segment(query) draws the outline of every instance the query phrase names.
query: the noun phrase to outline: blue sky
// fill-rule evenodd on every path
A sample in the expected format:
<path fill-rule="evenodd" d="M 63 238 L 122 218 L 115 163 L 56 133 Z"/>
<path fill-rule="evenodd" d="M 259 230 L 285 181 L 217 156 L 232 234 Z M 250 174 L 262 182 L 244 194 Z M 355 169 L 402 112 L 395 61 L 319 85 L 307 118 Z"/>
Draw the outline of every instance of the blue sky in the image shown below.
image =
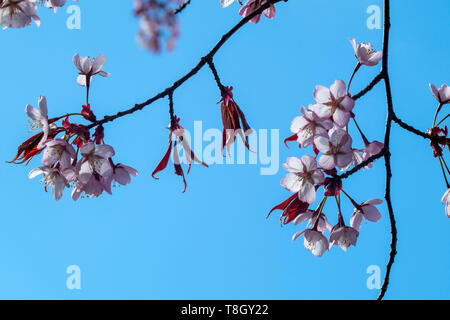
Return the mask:
<path fill-rule="evenodd" d="M 139 169 L 140 175 L 129 186 L 114 189 L 114 195 L 72 202 L 68 193 L 57 203 L 38 181 L 28 179 L 28 171 L 41 163 L 37 158 L 27 167 L 0 163 L 2 204 L 0 219 L 0 298 L 77 299 L 375 299 L 379 290 L 369 290 L 366 285 L 368 265 L 379 265 L 384 276 L 390 241 L 388 214 L 385 205 L 381 206 L 382 220 L 362 226 L 358 244 L 346 253 L 335 247 L 321 258 L 316 258 L 303 248 L 302 240 L 292 244 L 291 237 L 300 227 L 280 227 L 276 214 L 269 220 L 265 219 L 267 211 L 290 195 L 278 184 L 284 173 L 282 169 L 275 175 L 260 175 L 260 165 L 216 165 L 209 168 L 194 166 L 188 177 L 188 191 L 181 195 L 182 183 L 168 168 L 157 182 L 150 175 L 166 149 L 168 116 L 166 100 L 161 100 L 145 110 L 105 126 L 107 142 L 115 147 L 117 160 Z M 107 56 L 106 69 L 112 77 L 94 79 L 90 104 L 97 115 L 111 114 L 145 100 L 170 84 L 190 69 L 239 18 L 237 4 L 221 10 L 218 1 L 194 1 L 181 15 L 181 35 L 175 52 L 155 56 L 139 48 L 134 38 L 138 24 L 132 15 L 132 1 L 79 1 L 82 23 L 81 30 L 69 30 L 64 26 L 68 16 L 63 9 L 56 15 L 41 9 L 42 27 L 0 31 L 3 45 L 0 55 L 2 66 L 1 86 L 3 115 L 1 157 L 6 161 L 12 158 L 18 145 L 29 136 L 24 108 L 27 103 L 36 105 L 39 95 L 47 95 L 50 117 L 78 111 L 84 100 L 84 90 L 75 83 L 76 71 L 71 61 L 73 54 L 96 56 L 100 52 Z M 280 141 L 289 134 L 290 121 L 299 114 L 299 107 L 313 102 L 312 91 L 316 84 L 330 85 L 337 78 L 347 81 L 356 62 L 348 38 L 369 42 L 381 49 L 382 31 L 366 28 L 367 6 L 382 5 L 380 1 L 322 1 L 291 1 L 278 5 L 276 18 L 245 27 L 216 54 L 215 62 L 224 84 L 233 85 L 236 98 L 254 129 L 280 129 Z M 398 225 L 398 254 L 392 271 L 388 299 L 450 299 L 449 221 L 439 200 L 445 189 L 438 162 L 433 157 L 428 143 L 394 126 L 392 133 L 392 197 Z M 450 7 L 449 1 L 437 0 L 433 4 L 393 2 L 390 65 L 394 104 L 398 116 L 423 130 L 430 127 L 436 104 L 428 88 L 429 81 L 439 85 L 448 81 L 450 43 L 444 39 L 449 30 L 446 20 Z M 175 92 L 175 110 L 187 129 L 192 130 L 194 120 L 202 120 L 204 128 L 221 128 L 218 90 L 208 69 L 204 69 Z M 384 86 L 380 85 L 357 103 L 355 110 L 358 121 L 369 139 L 383 140 L 385 108 Z M 380 160 L 373 169 L 355 174 L 343 186 L 358 201 L 384 197 L 384 166 Z M 81 270 L 81 290 L 67 290 L 66 285 L 66 267 L 77 264 Z M 355 78 L 352 91 L 356 92 L 376 75 L 378 67 L 362 69 Z M 280 144 L 280 165 L 287 156 L 301 156 L 305 151 L 295 148 L 287 149 Z M 325 211 L 335 224 L 335 206 L 329 205 Z M 344 218 L 348 221 L 352 209 L 348 203 L 344 207 Z"/>

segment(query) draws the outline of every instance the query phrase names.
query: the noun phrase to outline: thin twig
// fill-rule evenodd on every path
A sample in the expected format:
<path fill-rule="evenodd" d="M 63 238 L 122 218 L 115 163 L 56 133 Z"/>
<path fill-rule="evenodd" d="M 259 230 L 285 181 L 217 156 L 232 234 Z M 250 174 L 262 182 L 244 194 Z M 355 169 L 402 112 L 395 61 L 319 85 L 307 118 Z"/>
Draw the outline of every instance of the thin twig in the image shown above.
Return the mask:
<path fill-rule="evenodd" d="M 236 32 L 253 18 L 258 15 L 268 8 L 273 4 L 280 2 L 286 2 L 289 0 L 269 0 L 259 8 L 243 19 L 227 32 L 221 38 L 215 46 L 205 56 L 201 58 L 197 65 L 186 74 L 175 82 L 169 87 L 142 103 L 138 104 L 131 108 L 117 113 L 117 114 L 110 116 L 106 116 L 102 119 L 95 122 L 86 127 L 88 129 L 113 121 L 116 119 L 143 109 L 158 100 L 165 97 L 171 92 L 173 92 L 185 82 L 199 72 L 205 65 L 219 50 Z"/>
<path fill-rule="evenodd" d="M 175 15 L 178 14 L 184 10 L 191 2 L 191 0 L 187 0 L 183 2 L 174 12 Z"/>

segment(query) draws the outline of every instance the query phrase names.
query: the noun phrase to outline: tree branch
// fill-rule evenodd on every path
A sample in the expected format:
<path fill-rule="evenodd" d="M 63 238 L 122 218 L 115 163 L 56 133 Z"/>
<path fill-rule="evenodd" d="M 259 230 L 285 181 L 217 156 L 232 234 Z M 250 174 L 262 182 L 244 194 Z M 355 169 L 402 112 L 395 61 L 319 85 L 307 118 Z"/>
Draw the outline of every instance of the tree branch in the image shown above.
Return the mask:
<path fill-rule="evenodd" d="M 383 78 L 383 74 L 380 72 L 369 84 L 368 86 L 355 95 L 351 98 L 356 101 L 357 100 L 366 94 L 374 88 L 376 84 L 382 80 Z"/>
<path fill-rule="evenodd" d="M 387 103 L 387 116 L 384 143 L 384 148 L 387 150 L 384 156 L 385 160 L 386 175 L 385 198 L 387 204 L 391 227 L 391 248 L 388 262 L 386 266 L 386 271 L 384 280 L 377 300 L 382 300 L 385 294 L 389 284 L 391 268 L 394 262 L 397 251 L 396 249 L 397 243 L 397 235 L 396 222 L 391 199 L 391 179 L 392 177 L 390 145 L 390 138 L 392 122 L 395 116 L 394 112 L 390 81 L 388 70 L 389 38 L 390 26 L 390 0 L 384 0 L 384 24 L 383 47 L 382 74 L 384 79 Z"/>
<path fill-rule="evenodd" d="M 143 109 L 158 100 L 165 97 L 171 92 L 173 92 L 185 82 L 199 72 L 205 65 L 233 35 L 253 18 L 258 15 L 268 8 L 273 4 L 280 2 L 286 2 L 289 0 L 269 0 L 259 8 L 246 17 L 244 18 L 231 29 L 223 35 L 216 45 L 211 50 L 211 51 L 201 58 L 197 65 L 186 74 L 175 82 L 169 87 L 142 103 L 138 104 L 131 108 L 117 113 L 117 114 L 110 116 L 106 116 L 102 119 L 92 123 L 86 128 L 89 129 L 113 121 L 118 118 L 128 115 Z"/>
<path fill-rule="evenodd" d="M 178 14 L 184 10 L 191 2 L 191 0 L 187 0 L 183 2 L 174 12 L 175 15 Z"/>

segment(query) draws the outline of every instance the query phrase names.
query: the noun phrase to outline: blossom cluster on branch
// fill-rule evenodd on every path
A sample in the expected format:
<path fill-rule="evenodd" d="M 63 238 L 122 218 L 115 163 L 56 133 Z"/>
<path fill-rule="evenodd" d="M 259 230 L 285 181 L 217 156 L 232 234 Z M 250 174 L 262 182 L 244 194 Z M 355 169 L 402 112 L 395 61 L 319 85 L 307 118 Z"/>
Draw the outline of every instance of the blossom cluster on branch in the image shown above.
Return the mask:
<path fill-rule="evenodd" d="M 63 6 L 66 4 L 66 0 L 0 0 L 0 25 L 3 29 L 10 28 L 22 28 L 30 25 L 33 20 L 37 26 L 40 26 L 41 22 L 38 16 L 38 4 L 41 4 L 47 8 L 54 9 L 55 14 L 58 8 Z M 72 0 L 77 1 L 79 0 Z"/>
<path fill-rule="evenodd" d="M 358 43 L 352 38 L 351 43 L 358 62 L 350 79 L 347 87 L 343 80 L 338 79 L 328 88 L 318 84 L 313 91 L 315 103 L 306 108 L 302 106 L 300 110 L 301 114 L 292 121 L 291 128 L 293 135 L 287 138 L 285 142 L 296 141 L 300 148 L 312 147 L 314 155 L 304 155 L 300 158 L 290 156 L 282 166 L 289 172 L 280 182 L 283 187 L 294 194 L 271 210 L 269 215 L 276 210 L 282 210 L 281 219 L 282 224 L 287 224 L 291 222 L 295 225 L 305 222 L 310 226 L 296 233 L 293 237 L 293 241 L 304 234 L 304 247 L 320 258 L 332 245 L 337 245 L 346 251 L 350 245 L 356 245 L 362 219 L 375 222 L 382 217 L 375 205 L 383 203 L 381 199 L 373 199 L 359 203 L 344 191 L 342 179 L 338 174 L 338 170 L 344 171 L 352 167 L 356 167 L 383 150 L 384 144 L 377 141 L 369 141 L 356 121 L 354 110 L 355 101 L 349 92 L 349 88 L 354 76 L 361 66 L 375 66 L 382 60 L 382 51 L 375 51 L 370 43 Z M 337 206 L 337 224 L 332 227 L 324 211 L 326 202 L 329 197 L 335 198 Z M 341 193 L 347 197 L 354 207 L 354 211 L 350 219 L 350 225 L 346 225 L 341 209 Z M 361 149 L 353 147 L 353 139 L 349 132 L 349 122 L 351 118 L 364 145 Z M 315 210 L 308 209 L 316 200 L 318 190 L 323 187 L 323 196 Z M 364 168 L 371 168 L 373 163 L 368 163 Z M 327 230 L 331 233 L 328 238 L 324 235 Z"/>
<path fill-rule="evenodd" d="M 79 113 L 68 114 L 48 119 L 47 97 L 41 96 L 38 102 L 38 109 L 28 104 L 25 110 L 30 119 L 31 129 L 40 131 L 21 144 L 14 159 L 9 162 L 19 164 L 24 163 L 28 164 L 34 157 L 42 153 L 42 166 L 34 169 L 28 174 L 31 179 L 39 175 L 43 175 L 45 190 L 50 186 L 55 200 L 60 200 L 66 187 L 72 187 L 72 199 L 76 201 L 82 195 L 89 197 L 99 197 L 104 191 L 112 195 L 111 187 L 117 183 L 124 186 L 131 182 L 131 176 L 136 177 L 138 173 L 135 169 L 120 163 L 115 163 L 112 158 L 115 154 L 113 147 L 104 143 L 104 129 L 101 125 L 96 127 L 92 136 L 87 126 L 73 122 L 72 117 L 79 116 L 92 123 L 96 121 L 96 117 L 89 103 L 89 92 L 93 75 L 110 76 L 102 70 L 107 59 L 101 54 L 94 59 L 77 55 L 72 59 L 79 72 L 77 81 L 80 86 L 86 87 L 86 102 Z"/>

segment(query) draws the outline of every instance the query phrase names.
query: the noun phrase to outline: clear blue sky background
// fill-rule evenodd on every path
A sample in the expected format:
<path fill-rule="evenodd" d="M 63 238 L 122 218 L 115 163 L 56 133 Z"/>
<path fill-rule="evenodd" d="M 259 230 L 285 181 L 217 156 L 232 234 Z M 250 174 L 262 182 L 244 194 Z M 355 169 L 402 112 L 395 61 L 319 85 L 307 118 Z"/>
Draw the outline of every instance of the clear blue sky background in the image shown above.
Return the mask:
<path fill-rule="evenodd" d="M 357 246 L 345 253 L 337 247 L 319 259 L 303 248 L 302 240 L 292 244 L 290 236 L 300 228 L 289 226 L 281 228 L 276 214 L 269 220 L 265 219 L 268 210 L 289 195 L 278 183 L 285 172 L 261 177 L 259 165 L 219 165 L 206 169 L 195 165 L 188 178 L 188 192 L 181 194 L 181 180 L 168 169 L 157 182 L 149 175 L 167 148 L 167 101 L 160 101 L 150 108 L 106 126 L 107 142 L 115 147 L 117 160 L 137 168 L 141 174 L 131 185 L 114 190 L 114 195 L 72 202 L 68 192 L 58 204 L 37 180 L 28 180 L 27 173 L 41 162 L 38 158 L 27 167 L 1 163 L 0 266 L 0 298 L 115 299 L 374 299 L 379 291 L 366 288 L 366 267 L 378 264 L 384 276 L 390 241 L 388 214 L 385 205 L 381 205 L 382 221 L 363 225 Z M 76 71 L 70 59 L 76 53 L 93 56 L 102 53 L 108 57 L 105 69 L 113 75 L 107 79 L 95 79 L 92 91 L 92 106 L 99 117 L 116 112 L 148 98 L 188 71 L 239 18 L 237 4 L 221 10 L 218 1 L 193 1 L 181 16 L 181 37 L 175 52 L 156 56 L 143 50 L 134 42 L 138 22 L 132 17 L 132 1 L 80 1 L 82 17 L 82 30 L 69 30 L 64 26 L 68 16 L 63 9 L 56 15 L 41 9 L 42 27 L 1 31 L 1 107 L 3 115 L 1 154 L 2 160 L 11 160 L 18 144 L 29 136 L 24 108 L 27 103 L 35 105 L 40 94 L 47 95 L 50 116 L 79 111 L 85 92 L 75 83 Z M 254 128 L 280 128 L 280 140 L 290 134 L 289 125 L 301 106 L 313 102 L 312 91 L 316 84 L 330 85 L 337 77 L 347 81 L 356 62 L 348 38 L 372 42 L 377 48 L 381 47 L 382 30 L 368 30 L 366 8 L 381 1 L 291 1 L 278 5 L 276 18 L 245 27 L 217 53 L 216 61 L 223 83 L 235 86 L 235 95 Z M 445 190 L 439 166 L 426 141 L 403 131 L 394 125 L 392 133 L 393 202 L 398 224 L 398 251 L 387 299 L 450 299 L 449 221 L 439 200 Z M 428 88 L 428 83 L 450 82 L 449 27 L 447 20 L 450 8 L 447 0 L 413 2 L 393 1 L 390 66 L 395 107 L 399 116 L 424 131 L 431 123 L 436 104 Z M 194 120 L 203 120 L 203 128 L 221 128 L 217 89 L 209 71 L 205 69 L 175 92 L 176 111 L 186 128 L 192 129 Z M 370 139 L 382 140 L 386 110 L 383 86 L 379 86 L 358 102 L 355 111 L 362 128 Z M 345 182 L 345 188 L 359 201 L 384 196 L 384 166 L 380 160 L 371 171 L 357 173 Z M 70 265 L 81 266 L 82 290 L 66 289 L 66 268 Z M 355 79 L 353 93 L 363 87 L 378 72 L 378 67 L 362 69 Z M 303 154 L 295 148 L 288 150 L 281 146 L 280 163 L 288 156 Z M 326 211 L 335 224 L 335 208 L 331 203 Z M 352 208 L 346 203 L 344 213 L 348 222 Z"/>

